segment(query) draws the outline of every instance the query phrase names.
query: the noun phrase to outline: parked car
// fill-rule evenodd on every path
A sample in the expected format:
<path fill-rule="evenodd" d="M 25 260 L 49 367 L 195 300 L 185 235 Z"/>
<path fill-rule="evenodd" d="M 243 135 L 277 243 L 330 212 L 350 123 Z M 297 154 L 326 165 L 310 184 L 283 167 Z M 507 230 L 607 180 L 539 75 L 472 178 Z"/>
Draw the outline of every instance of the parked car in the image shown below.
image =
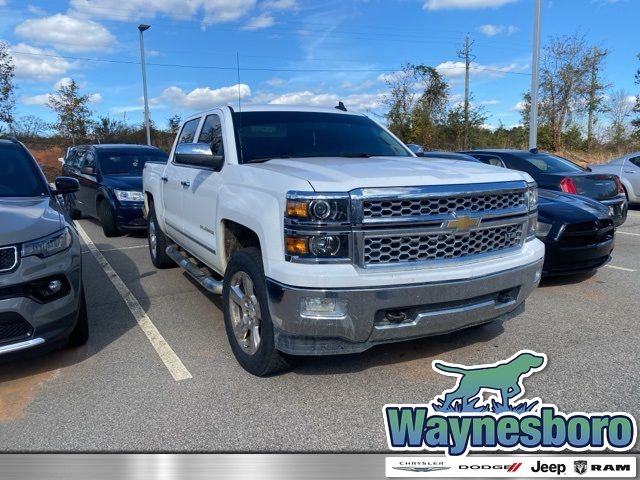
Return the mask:
<path fill-rule="evenodd" d="M 587 168 L 596 173 L 605 173 L 617 175 L 620 179 L 629 203 L 637 204 L 640 203 L 640 152 L 634 152 L 612 160 L 603 164 L 590 164 Z"/>
<path fill-rule="evenodd" d="M 558 156 L 536 151 L 490 149 L 492 150 L 478 150 L 463 152 L 471 155 L 485 163 L 522 171 L 530 174 L 537 183 L 540 188 L 587 196 L 596 200 L 609 207 L 610 213 L 616 226 L 622 225 L 626 219 L 628 207 L 622 183 L 617 175 L 606 173 L 592 173 L 568 160 Z"/>
<path fill-rule="evenodd" d="M 147 163 L 142 178 L 149 225 L 149 249 L 154 265 L 160 268 L 179 264 L 206 289 L 222 296 L 225 324 L 232 351 L 241 366 L 254 375 L 265 375 L 286 366 L 287 355 L 316 355 L 358 353 L 378 344 L 447 333 L 517 315 L 540 280 L 545 246 L 534 236 L 537 212 L 535 183 L 528 174 L 469 162 L 431 161 L 416 157 L 393 134 L 368 117 L 338 110 L 268 105 L 243 107 L 241 114 L 227 106 L 190 117 L 182 125 L 166 165 Z"/>
<path fill-rule="evenodd" d="M 543 189 L 539 189 L 537 237 L 544 242 L 546 248 L 543 275 L 568 275 L 593 271 L 607 264 L 610 260 L 614 245 L 615 225 L 610 217 L 608 207 L 599 202 L 587 197 Z"/>
<path fill-rule="evenodd" d="M 76 219 L 83 215 L 99 219 L 106 237 L 116 236 L 123 232 L 146 229 L 147 225 L 142 212 L 143 201 L 142 188 L 142 172 L 146 162 L 155 162 L 166 163 L 168 156 L 158 148 L 140 145 L 84 145 L 68 149 L 62 169 L 64 175 L 78 179 L 80 186 L 79 192 L 64 196 L 64 205 L 71 218 Z"/>
<path fill-rule="evenodd" d="M 24 145 L 13 139 L 0 139 L 0 357 L 17 352 L 54 346 L 63 343 L 76 347 L 87 342 L 89 336 L 87 313 L 82 280 L 80 240 L 74 226 L 58 202 L 56 195 L 72 193 L 78 189 L 78 180 L 66 177 L 57 177 L 54 190 L 49 186 L 39 166 Z"/>
<path fill-rule="evenodd" d="M 443 151 L 424 151 L 415 155 L 419 157 L 439 159 L 456 160 L 465 161 L 469 162 L 482 163 L 481 161 L 477 159 L 470 155 L 460 153 Z"/>
<path fill-rule="evenodd" d="M 406 146 L 415 154 L 419 156 L 424 150 L 423 146 L 422 146 L 418 144 L 411 144 L 406 144 Z"/>

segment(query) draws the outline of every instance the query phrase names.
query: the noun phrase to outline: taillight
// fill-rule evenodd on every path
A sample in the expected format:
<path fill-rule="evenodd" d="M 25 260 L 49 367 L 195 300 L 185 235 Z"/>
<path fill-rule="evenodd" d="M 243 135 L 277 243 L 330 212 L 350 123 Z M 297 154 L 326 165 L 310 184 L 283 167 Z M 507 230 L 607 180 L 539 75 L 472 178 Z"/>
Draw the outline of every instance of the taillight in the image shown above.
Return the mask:
<path fill-rule="evenodd" d="M 625 193 L 624 187 L 620 179 L 617 175 L 614 175 L 614 179 L 616 183 L 619 195 Z"/>
<path fill-rule="evenodd" d="M 566 177 L 561 180 L 560 185 L 562 191 L 568 193 L 573 194 L 577 194 L 577 189 L 575 183 L 573 179 L 569 177 Z"/>

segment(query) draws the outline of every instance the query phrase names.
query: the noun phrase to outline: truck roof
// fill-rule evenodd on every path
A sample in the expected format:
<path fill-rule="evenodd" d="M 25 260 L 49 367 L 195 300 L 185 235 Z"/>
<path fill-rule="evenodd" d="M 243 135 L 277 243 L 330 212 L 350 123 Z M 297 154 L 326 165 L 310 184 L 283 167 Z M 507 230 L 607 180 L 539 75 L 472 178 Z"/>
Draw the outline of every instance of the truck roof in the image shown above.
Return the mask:
<path fill-rule="evenodd" d="M 262 112 L 266 111 L 277 112 L 314 112 L 321 113 L 344 114 L 365 116 L 364 114 L 351 111 L 344 111 L 336 108 L 328 107 L 322 107 L 290 105 L 269 105 L 243 104 L 241 110 L 236 106 L 228 105 L 196 113 L 186 117 L 186 120 L 192 119 L 215 111 L 221 108 L 229 108 L 236 112 L 242 111 L 243 113 L 252 112 Z"/>

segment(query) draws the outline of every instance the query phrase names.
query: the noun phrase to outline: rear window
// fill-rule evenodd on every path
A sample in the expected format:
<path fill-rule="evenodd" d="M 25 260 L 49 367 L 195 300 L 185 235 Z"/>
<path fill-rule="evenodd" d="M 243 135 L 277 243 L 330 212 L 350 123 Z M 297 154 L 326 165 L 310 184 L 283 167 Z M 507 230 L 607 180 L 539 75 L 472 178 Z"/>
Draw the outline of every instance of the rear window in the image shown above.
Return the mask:
<path fill-rule="evenodd" d="M 545 154 L 526 154 L 518 157 L 526 161 L 542 173 L 554 174 L 556 173 L 583 172 L 584 170 L 569 160 L 556 156 Z"/>
<path fill-rule="evenodd" d="M 141 173 L 144 167 L 147 162 L 157 162 L 166 163 L 168 158 L 167 154 L 160 150 L 141 150 L 137 151 L 115 150 L 99 150 L 98 152 L 100 167 L 102 174 L 134 174 Z"/>
<path fill-rule="evenodd" d="M 21 147 L 14 145 L 0 146 L 0 197 L 33 197 L 47 195 L 48 191 L 47 187 L 42 177 L 40 169 Z"/>

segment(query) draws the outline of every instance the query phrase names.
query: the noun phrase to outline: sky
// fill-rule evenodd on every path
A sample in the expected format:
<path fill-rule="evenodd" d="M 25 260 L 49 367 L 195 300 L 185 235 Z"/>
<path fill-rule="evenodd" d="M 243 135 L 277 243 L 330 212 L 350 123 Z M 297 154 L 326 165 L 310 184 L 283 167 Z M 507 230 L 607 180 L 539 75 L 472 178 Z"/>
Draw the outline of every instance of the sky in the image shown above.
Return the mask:
<path fill-rule="evenodd" d="M 471 69 L 471 90 L 475 104 L 484 106 L 489 126 L 520 124 L 519 101 L 530 87 L 533 13 L 534 0 L 45 0 L 0 0 L 0 38 L 8 43 L 16 66 L 17 116 L 35 115 L 52 122 L 55 116 L 46 105 L 48 95 L 71 78 L 81 86 L 81 92 L 90 96 L 90 107 L 96 116 L 107 116 L 130 123 L 143 122 L 142 82 L 138 25 L 143 22 L 152 26 L 144 33 L 151 118 L 162 128 L 173 115 L 185 116 L 223 104 L 247 103 L 334 106 L 341 99 L 350 110 L 383 114 L 382 98 L 386 91 L 385 78 L 408 62 L 436 67 L 450 81 L 452 102 L 461 101 L 464 89 L 464 67 L 457 53 L 468 33 L 473 41 L 474 62 Z M 637 21 L 640 16 L 640 0 L 542 0 L 542 42 L 556 35 L 580 33 L 592 44 L 610 50 L 603 75 L 615 90 L 623 89 L 630 97 L 640 90 L 634 83 L 634 73 L 640 65 Z"/>

